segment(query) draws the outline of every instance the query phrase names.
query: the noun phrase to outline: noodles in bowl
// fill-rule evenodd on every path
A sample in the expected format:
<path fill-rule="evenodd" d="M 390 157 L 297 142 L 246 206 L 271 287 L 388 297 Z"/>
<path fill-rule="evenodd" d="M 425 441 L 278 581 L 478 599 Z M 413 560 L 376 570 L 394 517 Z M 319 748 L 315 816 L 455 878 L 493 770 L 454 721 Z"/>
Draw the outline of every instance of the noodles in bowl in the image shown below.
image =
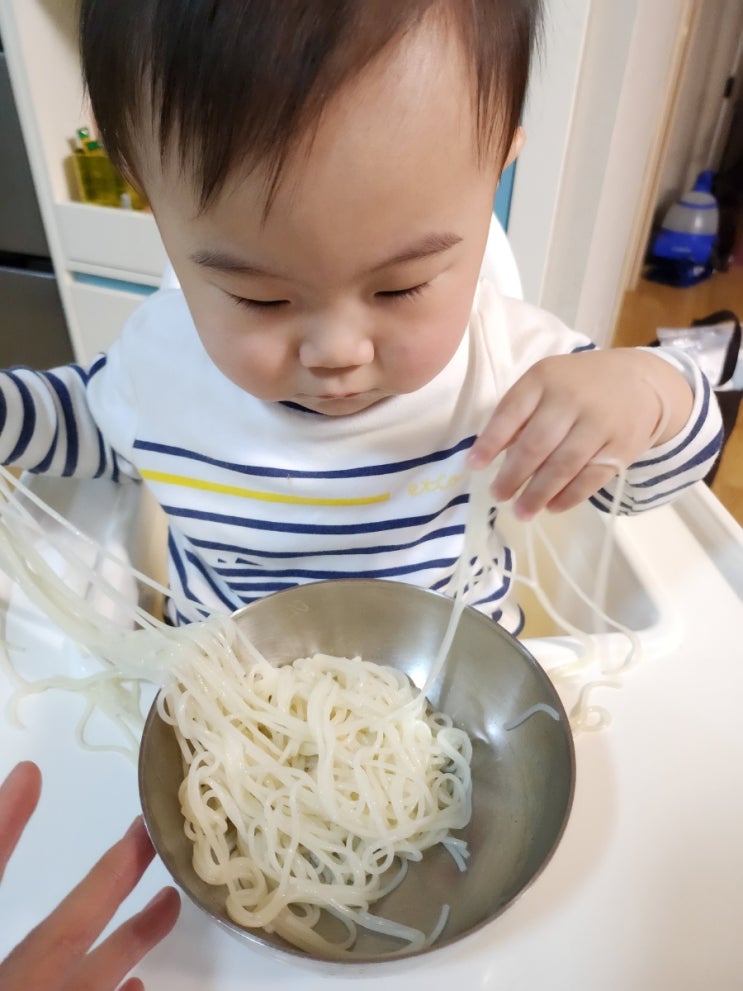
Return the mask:
<path fill-rule="evenodd" d="M 573 799 L 574 751 L 567 717 L 550 680 L 527 651 L 492 621 L 468 607 L 461 616 L 446 665 L 426 688 L 428 707 L 419 694 L 435 662 L 451 613 L 451 600 L 439 594 L 388 581 L 338 580 L 301 586 L 261 599 L 235 614 L 235 625 L 276 668 L 299 665 L 311 685 L 330 667 L 335 684 L 359 678 L 353 658 L 362 656 L 366 672 L 364 735 L 388 756 L 380 758 L 381 792 L 394 777 L 398 791 L 394 815 L 378 795 L 364 800 L 328 765 L 318 770 L 318 755 L 309 750 L 303 755 L 319 781 L 314 833 L 331 831 L 329 845 L 319 854 L 301 827 L 292 841 L 290 826 L 281 827 L 282 841 L 276 841 L 276 821 L 298 820 L 297 790 L 281 789 L 273 777 L 229 813 L 229 798 L 217 794 L 208 759 L 195 759 L 198 783 L 184 784 L 184 758 L 193 758 L 186 715 L 179 730 L 172 702 L 188 693 L 162 694 L 149 713 L 140 748 L 139 773 L 143 812 L 156 849 L 178 884 L 208 914 L 244 940 L 303 958 L 358 963 L 415 955 L 449 944 L 498 916 L 541 871 L 561 837 Z M 301 871 L 316 870 L 331 892 L 310 908 L 290 896 L 283 917 L 258 914 L 255 893 L 264 881 L 236 885 L 250 904 L 241 924 L 235 897 L 214 865 L 227 859 L 227 847 L 245 853 L 234 837 L 241 830 L 266 852 L 280 873 L 300 850 Z M 423 794 L 413 795 L 420 769 L 410 765 L 429 753 L 442 782 L 433 785 L 437 808 L 425 809 Z M 261 733 L 280 753 L 289 777 L 296 769 L 285 748 L 306 749 L 295 724 L 284 740 L 264 715 Z M 411 734 L 441 735 L 441 757 L 426 736 L 422 752 L 401 741 L 401 713 Z M 372 710 L 377 691 L 369 679 L 379 677 L 400 698 L 380 714 Z M 199 845 L 195 823 L 205 812 L 218 825 L 212 845 Z M 288 689 L 272 686 L 267 695 L 282 699 L 284 718 L 298 718 L 297 700 L 288 700 Z M 355 717 L 340 696 L 326 703 L 331 722 Z M 275 907 L 287 894 L 270 875 L 266 900 Z M 245 757 L 233 749 L 225 760 L 238 782 Z M 366 808 L 367 821 L 346 823 L 349 806 Z M 360 875 L 370 897 L 360 906 L 354 887 Z M 374 777 L 370 749 L 356 761 Z M 383 848 L 380 833 L 386 829 L 398 842 Z M 350 907 L 338 912 L 340 895 L 350 893 Z M 345 844 L 343 855 L 332 855 L 332 844 Z M 367 863 L 360 867 L 347 855 L 350 850 Z M 254 682 L 267 674 L 251 664 Z M 234 714 L 235 702 L 224 699 L 224 710 Z"/>
<path fill-rule="evenodd" d="M 187 894 L 241 938 L 309 960 L 371 962 L 418 955 L 456 940 L 498 915 L 537 875 L 559 841 L 572 801 L 574 762 L 570 725 L 550 679 L 521 645 L 485 616 L 464 606 L 464 594 L 488 570 L 487 547 L 477 534 L 489 525 L 484 506 L 485 483 L 476 485 L 452 598 L 387 581 L 341 580 L 297 587 L 260 600 L 231 616 L 214 614 L 176 629 L 153 615 L 132 592 L 140 582 L 148 592 L 171 593 L 85 537 L 25 486 L 0 472 L 9 489 L 0 514 L 0 564 L 29 598 L 97 666 L 90 674 L 28 680 L 8 667 L 19 685 L 12 704 L 37 691 L 61 690 L 81 693 L 87 703 L 77 731 L 81 745 L 134 755 L 142 733 L 141 688 L 156 685 L 163 691 L 148 718 L 139 757 L 140 791 L 145 817 L 161 858 Z M 90 714 L 104 712 L 125 742 L 86 738 Z M 248 786 L 242 771 L 252 760 L 260 772 Z M 43 520 L 51 520 L 64 541 L 45 532 Z"/>

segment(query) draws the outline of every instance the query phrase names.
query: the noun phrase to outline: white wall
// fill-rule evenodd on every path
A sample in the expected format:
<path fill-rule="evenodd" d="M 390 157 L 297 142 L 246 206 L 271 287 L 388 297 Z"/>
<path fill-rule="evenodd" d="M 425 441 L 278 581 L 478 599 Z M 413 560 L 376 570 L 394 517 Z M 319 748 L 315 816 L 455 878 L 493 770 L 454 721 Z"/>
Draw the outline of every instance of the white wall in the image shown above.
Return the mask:
<path fill-rule="evenodd" d="M 519 158 L 514 183 L 508 229 L 508 236 L 518 263 L 526 300 L 537 303 L 542 301 L 544 273 L 551 247 L 552 230 L 563 176 L 591 0 L 545 0 L 546 13 L 543 52 L 533 71 L 523 123 L 526 133 L 526 144 Z"/>
<path fill-rule="evenodd" d="M 621 301 L 640 241 L 644 240 L 653 200 L 648 198 L 655 190 L 652 178 L 657 169 L 664 123 L 681 63 L 685 38 L 693 18 L 695 0 L 639 0 L 627 55 L 623 84 L 619 100 L 578 303 L 574 326 L 600 343 L 607 343 L 613 331 Z"/>
<path fill-rule="evenodd" d="M 517 166 L 508 234 L 521 271 L 526 298 L 554 312 L 570 325 L 576 324 L 610 152 L 638 6 L 652 0 L 545 0 L 546 20 L 542 58 L 532 78 L 524 123 L 528 139 Z"/>
<path fill-rule="evenodd" d="M 580 70 L 570 136 L 566 152 L 565 165 L 553 222 L 552 241 L 543 276 L 541 305 L 558 315 L 571 326 L 575 324 L 593 237 L 598 207 L 601 197 L 636 14 L 637 0 L 593 0 L 588 21 L 583 62 Z"/>
<path fill-rule="evenodd" d="M 610 341 L 642 220 L 649 177 L 657 176 L 660 135 L 670 103 L 684 38 L 700 0 L 547 0 L 547 25 L 542 68 L 533 78 L 525 120 L 528 139 L 516 172 L 509 236 L 521 271 L 526 299 L 540 304 L 603 345 Z"/>

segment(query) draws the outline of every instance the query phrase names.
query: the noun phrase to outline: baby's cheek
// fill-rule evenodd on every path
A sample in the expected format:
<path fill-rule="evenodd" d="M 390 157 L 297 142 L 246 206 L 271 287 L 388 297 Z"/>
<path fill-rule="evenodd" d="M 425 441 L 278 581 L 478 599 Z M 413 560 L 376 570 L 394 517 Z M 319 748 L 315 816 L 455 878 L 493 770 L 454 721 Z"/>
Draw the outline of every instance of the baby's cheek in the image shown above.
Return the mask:
<path fill-rule="evenodd" d="M 436 320 L 431 320 L 418 336 L 416 354 L 419 366 L 426 373 L 429 378 L 439 373 L 451 360 L 459 347 L 466 329 L 466 321 L 462 322 L 459 312 L 455 312 L 450 315 L 440 314 Z"/>
<path fill-rule="evenodd" d="M 277 389 L 281 392 L 280 381 L 283 377 L 285 361 L 278 343 L 273 345 L 264 337 L 262 341 L 248 334 L 226 332 L 223 325 L 218 332 L 201 335 L 203 345 L 212 362 L 223 374 L 235 384 L 260 398 L 273 399 Z"/>
<path fill-rule="evenodd" d="M 232 353 L 232 363 L 241 384 L 254 394 L 267 399 L 282 398 L 287 387 L 287 380 L 290 376 L 288 359 L 284 349 L 278 343 L 273 346 L 264 344 L 256 346 L 248 344 Z"/>

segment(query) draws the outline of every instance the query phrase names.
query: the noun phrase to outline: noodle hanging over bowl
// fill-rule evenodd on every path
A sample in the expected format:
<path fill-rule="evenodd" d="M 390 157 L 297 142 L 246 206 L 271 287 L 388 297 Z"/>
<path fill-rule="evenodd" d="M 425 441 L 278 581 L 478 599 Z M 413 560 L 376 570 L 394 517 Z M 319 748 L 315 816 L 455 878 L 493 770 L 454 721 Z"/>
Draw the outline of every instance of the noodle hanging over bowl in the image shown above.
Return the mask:
<path fill-rule="evenodd" d="M 275 931 L 295 946 L 333 958 L 354 944 L 358 925 L 395 936 L 415 951 L 435 939 L 447 918 L 444 906 L 438 924 L 429 935 L 370 914 L 370 906 L 404 878 L 406 860 L 420 860 L 424 850 L 443 842 L 461 870 L 466 866 L 467 845 L 449 833 L 467 825 L 471 813 L 470 740 L 447 716 L 430 710 L 422 693 L 400 672 L 355 658 L 316 656 L 275 668 L 242 637 L 229 616 L 219 616 L 177 630 L 128 605 L 136 629 L 123 634 L 55 573 L 36 544 L 43 537 L 37 520 L 13 499 L 3 506 L 0 530 L 0 563 L 33 601 L 79 645 L 105 662 L 109 669 L 82 686 L 109 710 L 135 714 L 138 708 L 137 683 L 144 681 L 162 686 L 157 705 L 162 719 L 174 727 L 184 760 L 185 776 L 181 791 L 186 830 L 194 845 L 194 868 L 209 884 L 226 885 L 228 914 L 241 925 Z M 346 936 L 333 946 L 313 930 L 323 909 L 342 921 Z M 122 608 L 121 595 L 112 585 L 106 590 Z M 99 577 L 78 560 L 92 582 Z M 70 681 L 60 680 L 56 687 L 72 688 Z M 55 687 L 53 678 L 42 689 Z"/>
<path fill-rule="evenodd" d="M 426 693 L 443 668 L 464 606 L 464 593 L 492 563 L 486 559 L 490 479 L 480 472 L 474 477 L 464 547 L 457 572 L 451 621 L 425 684 L 417 688 L 400 672 L 353 657 L 310 656 L 274 668 L 243 635 L 230 616 L 216 616 L 176 629 L 152 617 L 67 547 L 55 550 L 127 618 L 128 632 L 104 616 L 48 564 L 42 546 L 48 539 L 36 516 L 53 512 L 3 469 L 3 501 L 0 511 L 0 565 L 74 642 L 104 663 L 103 671 L 89 679 L 48 679 L 40 684 L 22 684 L 20 694 L 57 687 L 95 693 L 95 705 L 109 711 L 136 744 L 141 719 L 139 688 L 146 683 L 162 686 L 157 703 L 161 718 L 173 727 L 186 768 L 180 795 L 196 871 L 212 885 L 226 885 L 228 913 L 239 925 L 276 931 L 292 944 L 325 957 L 341 957 L 354 943 L 358 926 L 393 936 L 410 952 L 432 944 L 446 924 L 447 910 L 443 904 L 438 922 L 426 932 L 372 915 L 370 907 L 402 881 L 408 862 L 420 860 L 425 850 L 442 843 L 462 871 L 467 865 L 467 846 L 451 832 L 465 827 L 472 811 L 471 742 L 466 732 L 426 704 Z M 315 929 L 322 912 L 339 920 L 342 935 L 330 942 Z M 170 593 L 134 571 L 131 577 L 165 595 Z M 31 513 L 20 498 L 37 505 Z"/>

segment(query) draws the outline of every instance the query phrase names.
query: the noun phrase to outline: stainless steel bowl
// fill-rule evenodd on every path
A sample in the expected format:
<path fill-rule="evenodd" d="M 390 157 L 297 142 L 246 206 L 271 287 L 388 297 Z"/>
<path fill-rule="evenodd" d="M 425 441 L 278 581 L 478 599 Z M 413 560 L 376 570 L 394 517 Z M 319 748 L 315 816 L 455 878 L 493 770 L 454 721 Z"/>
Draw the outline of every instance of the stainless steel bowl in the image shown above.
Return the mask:
<path fill-rule="evenodd" d="M 573 742 L 565 711 L 547 675 L 520 642 L 470 607 L 463 612 L 446 667 L 428 694 L 430 702 L 468 732 L 473 742 L 473 817 L 463 834 L 471 850 L 468 871 L 460 872 L 444 849 L 434 848 L 410 868 L 402 884 L 374 906 L 374 912 L 429 932 L 437 922 L 442 904 L 450 904 L 449 920 L 434 947 L 447 945 L 493 920 L 538 876 L 557 846 L 569 816 L 574 790 L 575 764 Z M 402 583 L 357 579 L 308 584 L 268 596 L 235 613 L 242 628 L 268 659 L 279 665 L 318 652 L 355 657 L 397 667 L 421 687 L 436 656 L 451 613 L 451 599 Z M 139 786 L 144 818 L 158 854 L 182 890 L 213 919 L 247 942 L 301 958 L 311 958 L 273 933 L 239 927 L 226 915 L 224 889 L 207 886 L 192 870 L 190 841 L 185 836 L 177 792 L 184 773 L 173 731 L 160 720 L 153 706 L 145 724 L 139 760 Z M 399 941 L 362 930 L 349 960 L 356 964 L 401 957 Z"/>

